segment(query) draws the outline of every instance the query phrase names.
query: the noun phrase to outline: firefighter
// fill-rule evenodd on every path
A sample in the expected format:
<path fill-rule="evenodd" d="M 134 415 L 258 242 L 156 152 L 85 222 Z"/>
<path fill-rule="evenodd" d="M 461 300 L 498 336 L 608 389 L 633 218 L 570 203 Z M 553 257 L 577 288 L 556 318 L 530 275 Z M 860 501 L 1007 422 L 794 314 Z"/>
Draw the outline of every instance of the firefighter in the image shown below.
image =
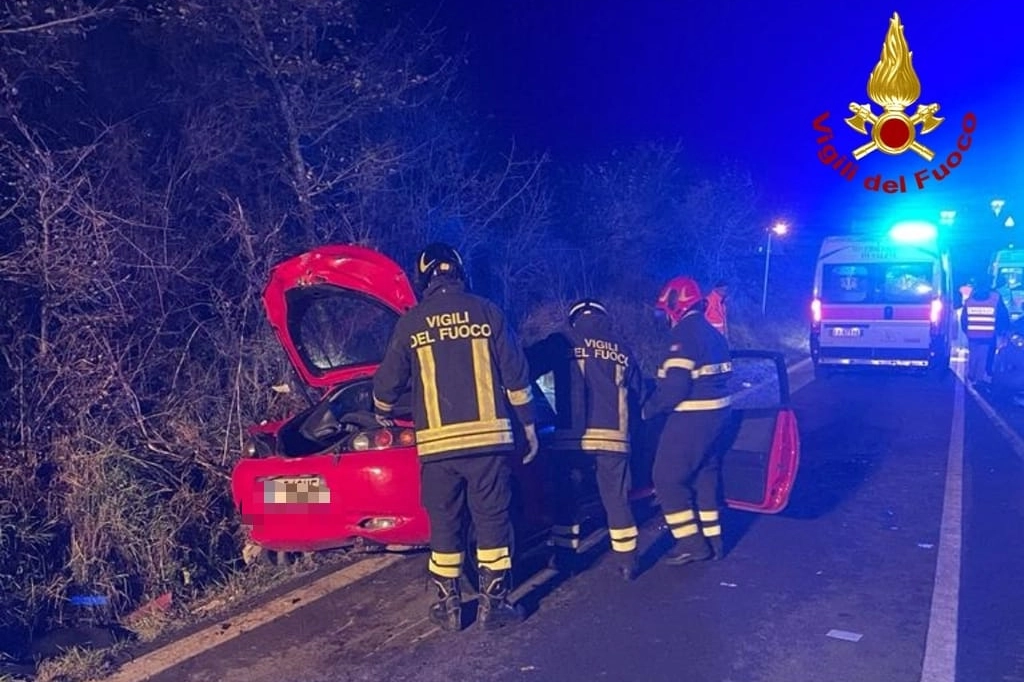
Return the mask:
<path fill-rule="evenodd" d="M 383 423 L 387 423 L 402 392 L 411 388 L 417 448 L 421 463 L 421 496 L 431 524 L 429 573 L 438 593 L 429 613 L 431 620 L 444 629 L 457 631 L 463 628 L 460 585 L 465 549 L 464 507 L 468 507 L 476 533 L 476 559 L 479 577 L 478 622 L 488 630 L 521 621 L 523 614 L 519 606 L 510 602 L 513 534 L 510 517 L 512 490 L 510 458 L 515 449 L 515 420 L 524 427 L 527 443 L 526 464 L 536 456 L 538 450 L 527 361 L 501 311 L 492 302 L 469 292 L 461 256 L 447 244 L 431 243 L 421 252 L 416 267 L 416 281 L 423 300 L 399 319 L 381 364 L 374 377 L 374 406 Z"/>
<path fill-rule="evenodd" d="M 961 319 L 961 328 L 966 333 L 969 346 L 967 379 L 973 384 L 986 383 L 990 381 L 996 346 L 999 338 L 1008 332 L 1010 320 L 1008 311 L 999 293 L 991 288 L 984 278 L 977 278 L 971 294 L 965 302 Z"/>
<path fill-rule="evenodd" d="M 597 300 L 583 299 L 570 306 L 568 327 L 552 334 L 526 349 L 533 379 L 552 372 L 554 376 L 556 423 L 551 445 L 555 488 L 552 568 L 570 573 L 574 572 L 581 535 L 578 501 L 574 497 L 573 472 L 578 469 L 594 474 L 600 498 L 607 516 L 611 547 L 618 572 L 627 581 L 635 579 L 638 572 L 638 531 L 629 500 L 632 413 L 636 414 L 643 385 L 638 363 L 625 343 L 612 329 L 607 308 Z"/>
<path fill-rule="evenodd" d="M 705 302 L 697 283 L 689 277 L 676 277 L 663 288 L 656 305 L 658 311 L 666 316 L 671 327 L 670 340 L 665 357 L 658 371 L 658 381 L 654 392 L 644 404 L 643 415 L 646 420 L 667 413 L 656 451 L 653 475 L 658 500 L 675 543 L 666 556 L 666 563 L 680 565 L 724 556 L 720 517 L 721 483 L 721 450 L 718 442 L 731 412 L 728 383 L 732 370 L 731 357 L 725 338 L 710 325 L 703 314 Z"/>
<path fill-rule="evenodd" d="M 706 298 L 707 306 L 706 304 L 705 316 L 709 323 L 726 338 L 728 338 L 727 327 L 727 310 L 725 301 L 728 294 L 728 286 L 726 282 L 719 280 L 714 286 Z"/>

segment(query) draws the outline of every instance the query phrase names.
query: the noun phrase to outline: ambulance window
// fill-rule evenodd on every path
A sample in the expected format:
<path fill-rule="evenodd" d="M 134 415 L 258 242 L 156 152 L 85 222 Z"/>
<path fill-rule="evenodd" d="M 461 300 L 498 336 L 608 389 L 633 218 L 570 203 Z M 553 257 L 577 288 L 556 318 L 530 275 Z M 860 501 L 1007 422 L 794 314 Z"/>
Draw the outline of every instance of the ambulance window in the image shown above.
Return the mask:
<path fill-rule="evenodd" d="M 917 303 L 931 300 L 936 294 L 933 281 L 933 263 L 905 263 L 886 266 L 884 277 L 884 303 Z"/>
<path fill-rule="evenodd" d="M 822 288 L 822 298 L 825 302 L 840 303 L 858 303 L 868 301 L 871 291 L 868 267 L 860 265 L 825 265 L 823 269 Z"/>

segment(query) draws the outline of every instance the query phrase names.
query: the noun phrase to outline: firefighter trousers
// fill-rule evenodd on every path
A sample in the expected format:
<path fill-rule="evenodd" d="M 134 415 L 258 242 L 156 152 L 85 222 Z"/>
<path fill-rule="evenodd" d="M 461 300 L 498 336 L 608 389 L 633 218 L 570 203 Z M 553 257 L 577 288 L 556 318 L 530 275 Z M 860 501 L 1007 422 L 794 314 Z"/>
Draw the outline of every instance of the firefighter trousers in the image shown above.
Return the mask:
<path fill-rule="evenodd" d="M 431 527 L 429 570 L 434 576 L 445 578 L 460 578 L 465 557 L 466 509 L 475 526 L 477 566 L 496 572 L 510 571 L 513 533 L 510 515 L 512 496 L 511 465 L 507 454 L 469 456 L 423 462 L 421 466 L 421 501 L 428 514 Z"/>
<path fill-rule="evenodd" d="M 568 451 L 554 453 L 551 458 L 554 490 L 552 542 L 556 547 L 577 550 L 582 539 L 581 534 L 579 499 L 574 481 L 574 471 L 583 471 L 588 476 L 593 475 L 607 519 L 612 550 L 621 553 L 636 552 L 638 531 L 629 501 L 629 494 L 631 483 L 628 454 L 600 454 L 588 452 Z"/>
<path fill-rule="evenodd" d="M 654 463 L 653 476 L 657 497 L 669 529 L 676 541 L 699 541 L 700 537 L 720 544 L 721 528 L 720 522 L 722 453 L 719 446 L 720 437 L 731 411 L 727 408 L 707 411 L 674 412 L 667 417 L 658 444 Z"/>

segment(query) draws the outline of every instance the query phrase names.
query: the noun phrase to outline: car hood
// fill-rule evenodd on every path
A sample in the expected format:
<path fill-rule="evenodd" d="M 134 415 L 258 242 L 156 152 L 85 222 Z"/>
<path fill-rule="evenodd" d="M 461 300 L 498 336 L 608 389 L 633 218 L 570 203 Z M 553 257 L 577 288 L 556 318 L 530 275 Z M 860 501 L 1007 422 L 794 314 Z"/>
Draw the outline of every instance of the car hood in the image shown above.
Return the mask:
<path fill-rule="evenodd" d="M 405 273 L 397 263 L 377 251 L 356 245 L 325 245 L 286 260 L 273 267 L 263 297 L 267 318 L 298 374 L 309 386 L 324 389 L 358 378 L 372 375 L 381 361 L 395 323 L 401 314 L 416 304 L 416 297 Z"/>

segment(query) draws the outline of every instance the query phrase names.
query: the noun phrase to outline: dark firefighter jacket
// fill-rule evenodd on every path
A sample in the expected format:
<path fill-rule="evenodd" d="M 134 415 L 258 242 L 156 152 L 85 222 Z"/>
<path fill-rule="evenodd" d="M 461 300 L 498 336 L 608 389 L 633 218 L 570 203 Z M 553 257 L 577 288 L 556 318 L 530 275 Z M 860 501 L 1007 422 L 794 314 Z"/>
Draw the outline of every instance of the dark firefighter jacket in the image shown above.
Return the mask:
<path fill-rule="evenodd" d="M 727 342 L 714 328 L 698 310 L 690 310 L 671 331 L 668 351 L 658 370 L 658 379 L 655 391 L 645 404 L 644 413 L 650 418 L 659 414 L 722 409 L 730 405 L 728 383 L 732 368 L 731 357 Z"/>
<path fill-rule="evenodd" d="M 597 454 L 630 454 L 631 415 L 635 415 L 642 388 L 642 376 L 636 361 L 627 347 L 611 329 L 606 317 L 594 315 L 586 315 L 579 318 L 576 325 L 554 333 L 528 348 L 526 352 L 533 380 L 551 371 L 554 376 L 556 424 L 550 447 L 556 450 L 588 451 Z"/>
<path fill-rule="evenodd" d="M 961 319 L 961 326 L 969 339 L 981 341 L 990 341 L 1007 332 L 1010 322 L 1009 312 L 998 292 L 994 291 L 987 292 L 976 289 L 965 302 Z"/>
<path fill-rule="evenodd" d="M 532 395 L 525 356 L 499 308 L 490 301 L 466 291 L 462 282 L 440 278 L 429 285 L 422 301 L 398 320 L 383 360 L 374 377 L 374 405 L 379 414 L 387 415 L 392 412 L 399 397 L 410 387 L 418 453 L 425 461 L 476 454 L 508 452 L 515 448 L 513 416 L 517 416 L 522 424 L 533 424 Z"/>

